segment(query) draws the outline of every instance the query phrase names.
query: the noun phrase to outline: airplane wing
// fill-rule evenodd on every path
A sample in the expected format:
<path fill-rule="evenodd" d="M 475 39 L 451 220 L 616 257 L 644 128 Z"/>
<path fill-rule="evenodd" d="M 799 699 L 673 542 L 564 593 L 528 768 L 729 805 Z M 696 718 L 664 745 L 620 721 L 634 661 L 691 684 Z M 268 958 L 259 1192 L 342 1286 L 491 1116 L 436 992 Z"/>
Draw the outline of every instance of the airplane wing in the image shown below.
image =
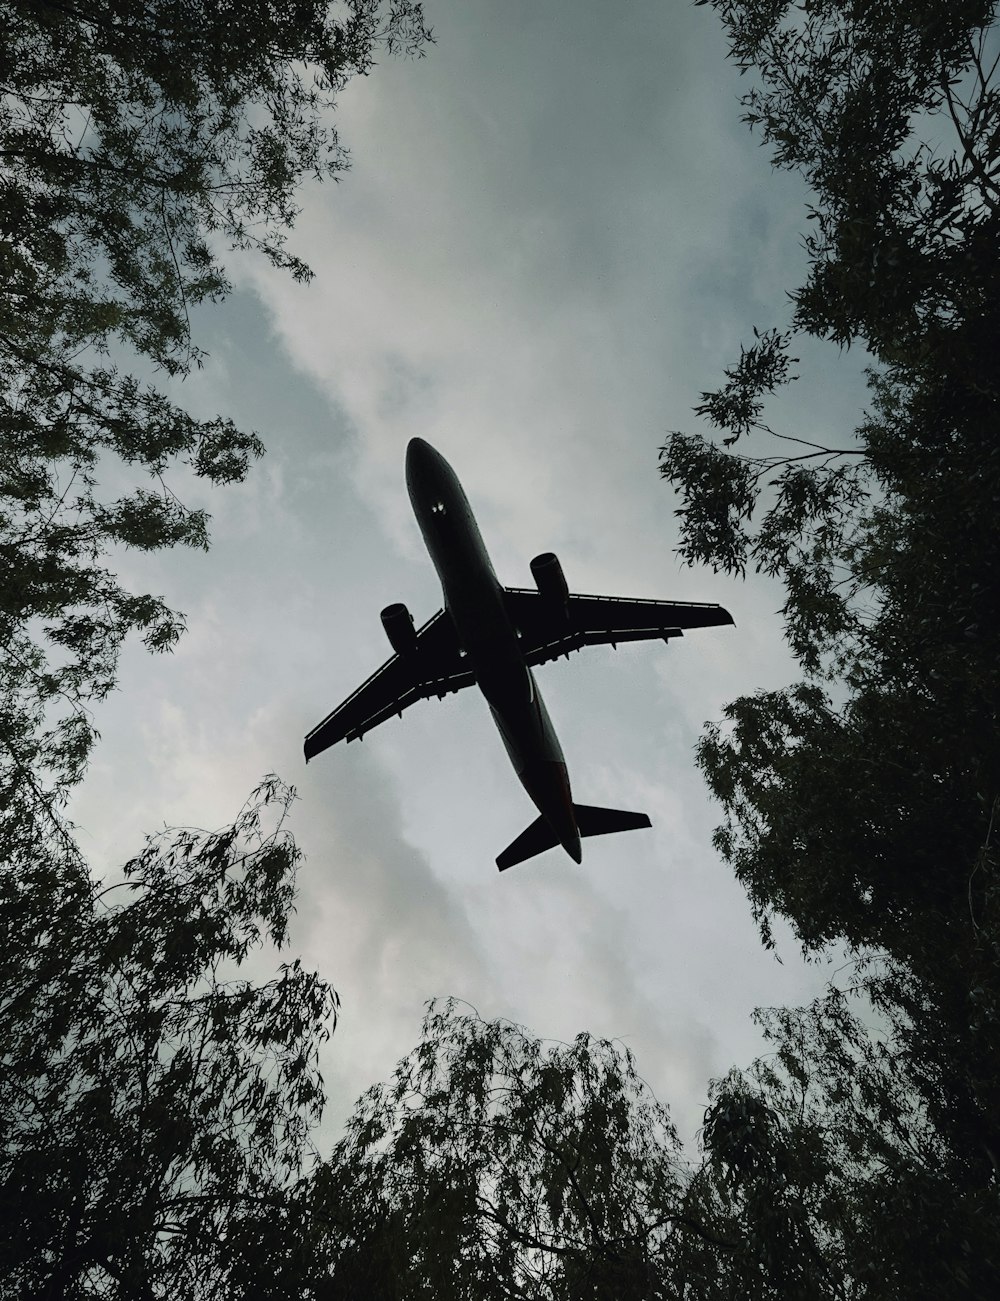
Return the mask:
<path fill-rule="evenodd" d="M 651 639 L 667 639 L 683 635 L 684 629 L 730 624 L 734 622 L 728 611 L 716 604 L 635 599 L 603 596 L 569 594 L 565 605 L 546 600 L 534 589 L 506 588 L 505 599 L 511 620 L 519 636 L 526 665 L 533 666 L 566 655 L 585 646 Z"/>
<path fill-rule="evenodd" d="M 416 648 L 404 655 L 396 654 L 384 664 L 365 682 L 306 736 L 304 749 L 306 761 L 342 739 L 359 739 L 368 731 L 418 700 L 457 691 L 475 680 L 462 652 L 450 617 L 442 609 L 417 631 Z"/>

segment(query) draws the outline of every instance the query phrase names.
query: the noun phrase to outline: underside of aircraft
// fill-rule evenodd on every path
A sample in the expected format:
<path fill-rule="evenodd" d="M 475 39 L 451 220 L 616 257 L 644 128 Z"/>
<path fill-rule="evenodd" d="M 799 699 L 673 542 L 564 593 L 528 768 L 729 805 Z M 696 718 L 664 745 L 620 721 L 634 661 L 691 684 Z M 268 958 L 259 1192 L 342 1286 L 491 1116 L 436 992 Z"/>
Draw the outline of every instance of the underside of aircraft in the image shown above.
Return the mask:
<path fill-rule="evenodd" d="M 443 586 L 444 607 L 418 628 L 405 604 L 395 603 L 382 610 L 382 622 L 394 655 L 306 736 L 304 750 L 307 761 L 340 740 L 353 741 L 418 701 L 477 685 L 485 696 L 517 774 L 540 814 L 496 859 L 501 871 L 559 844 L 579 863 L 581 838 L 651 825 L 645 814 L 573 804 L 564 757 L 531 669 L 591 645 L 677 638 L 686 630 L 733 623 L 731 614 L 716 604 L 635 599 L 570 593 L 558 558 L 549 551 L 530 561 L 535 588 L 506 588 L 498 583 L 462 487 L 447 461 L 422 439 L 414 438 L 407 448 L 406 478 L 413 509 Z"/>

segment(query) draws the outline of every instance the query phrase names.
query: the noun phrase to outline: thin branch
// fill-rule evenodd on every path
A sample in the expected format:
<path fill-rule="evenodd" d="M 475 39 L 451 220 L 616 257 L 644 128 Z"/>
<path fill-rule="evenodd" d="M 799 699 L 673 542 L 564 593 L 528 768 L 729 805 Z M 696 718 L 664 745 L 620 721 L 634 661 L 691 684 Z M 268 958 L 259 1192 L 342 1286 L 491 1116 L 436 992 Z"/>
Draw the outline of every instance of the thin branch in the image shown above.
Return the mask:
<path fill-rule="evenodd" d="M 1000 187 L 994 181 L 974 152 L 971 141 L 959 119 L 956 109 L 956 100 L 952 93 L 946 70 L 943 69 L 940 83 L 947 102 L 950 116 L 961 143 L 964 157 L 969 164 L 973 173 L 985 189 L 1000 197 Z M 994 217 L 1000 212 L 996 200 L 991 200 L 986 194 L 981 194 L 982 201 Z"/>
<path fill-rule="evenodd" d="M 815 448 L 821 452 L 825 452 L 831 455 L 858 455 L 863 456 L 867 454 L 864 449 L 831 449 L 800 437 L 781 434 L 766 426 L 760 426 L 770 435 L 781 440 L 797 442 L 803 445 Z"/>

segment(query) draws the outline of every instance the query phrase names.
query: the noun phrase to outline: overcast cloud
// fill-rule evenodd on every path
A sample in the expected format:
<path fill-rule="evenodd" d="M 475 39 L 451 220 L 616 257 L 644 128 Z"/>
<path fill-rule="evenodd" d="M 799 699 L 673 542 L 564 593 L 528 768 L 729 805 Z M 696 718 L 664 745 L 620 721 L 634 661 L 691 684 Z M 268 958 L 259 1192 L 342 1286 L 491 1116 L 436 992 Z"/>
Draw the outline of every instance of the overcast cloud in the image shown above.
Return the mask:
<path fill-rule="evenodd" d="M 753 328 L 787 323 L 786 292 L 802 280 L 803 189 L 775 172 L 738 120 L 739 81 L 712 13 L 679 0 L 601 4 L 569 0 L 428 0 L 437 42 L 422 61 L 386 62 L 343 94 L 337 124 L 355 162 L 340 185 L 308 190 L 292 246 L 318 273 L 302 288 L 248 260 L 233 266 L 237 290 L 224 307 L 199 318 L 211 361 L 182 391 L 194 411 L 224 413 L 261 431 L 270 452 L 245 485 L 216 492 L 211 554 L 123 560 L 130 574 L 186 611 L 190 629 L 174 656 L 152 660 L 137 649 L 126 656 L 121 690 L 98 719 L 105 737 L 74 812 L 96 864 L 116 864 L 164 822 L 214 826 L 229 821 L 263 772 L 274 770 L 300 787 L 293 828 L 307 856 L 293 945 L 341 991 L 343 1016 L 326 1056 L 332 1134 L 358 1094 L 416 1043 L 424 1000 L 449 993 L 559 1039 L 584 1029 L 625 1040 L 689 1142 L 700 1122 L 709 1077 L 751 1059 L 761 1043 L 748 1018 L 754 1005 L 807 999 L 830 970 L 803 965 L 790 939 L 779 944 L 783 965 L 761 949 L 745 898 L 710 846 L 717 817 L 692 762 L 698 732 L 732 697 L 793 678 L 780 638 L 780 590 L 760 579 L 741 584 L 678 565 L 675 502 L 657 474 L 657 450 L 671 428 L 697 428 L 689 408 L 719 382 Z M 673 643 L 596 649 L 538 672 L 580 801 L 649 811 L 654 829 L 587 842 L 582 867 L 557 851 L 499 876 L 493 858 L 534 817 L 477 692 L 420 705 L 355 745 L 337 747 L 303 769 L 302 735 L 390 654 L 377 614 L 389 601 L 405 600 L 420 623 L 441 603 L 403 485 L 403 451 L 411 435 L 424 436 L 450 460 L 465 485 L 502 582 L 527 587 L 529 558 L 548 548 L 559 553 L 571 590 L 723 602 L 738 626 L 697 632 Z M 816 345 L 802 350 L 801 379 L 772 412 L 784 432 L 841 439 L 853 429 L 863 396 L 859 360 Z"/>

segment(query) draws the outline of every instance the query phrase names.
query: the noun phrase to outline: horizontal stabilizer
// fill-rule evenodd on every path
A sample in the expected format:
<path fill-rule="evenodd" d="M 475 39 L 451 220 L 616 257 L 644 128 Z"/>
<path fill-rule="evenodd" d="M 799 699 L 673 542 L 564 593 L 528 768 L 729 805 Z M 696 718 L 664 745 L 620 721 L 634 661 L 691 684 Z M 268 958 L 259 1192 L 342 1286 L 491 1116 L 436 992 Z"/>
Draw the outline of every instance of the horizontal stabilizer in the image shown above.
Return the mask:
<path fill-rule="evenodd" d="M 525 829 L 496 859 L 497 867 L 502 871 L 556 846 L 559 842 L 547 820 L 540 816 Z"/>
<path fill-rule="evenodd" d="M 574 816 L 580 836 L 585 837 L 651 827 L 651 822 L 647 814 L 599 807 L 573 804 Z M 555 847 L 560 842 L 546 818 L 538 817 L 496 858 L 498 868 L 502 871 Z"/>
<path fill-rule="evenodd" d="M 651 820 L 645 813 L 633 812 L 592 806 L 573 804 L 576 823 L 581 837 L 587 837 L 624 831 L 651 827 Z"/>

